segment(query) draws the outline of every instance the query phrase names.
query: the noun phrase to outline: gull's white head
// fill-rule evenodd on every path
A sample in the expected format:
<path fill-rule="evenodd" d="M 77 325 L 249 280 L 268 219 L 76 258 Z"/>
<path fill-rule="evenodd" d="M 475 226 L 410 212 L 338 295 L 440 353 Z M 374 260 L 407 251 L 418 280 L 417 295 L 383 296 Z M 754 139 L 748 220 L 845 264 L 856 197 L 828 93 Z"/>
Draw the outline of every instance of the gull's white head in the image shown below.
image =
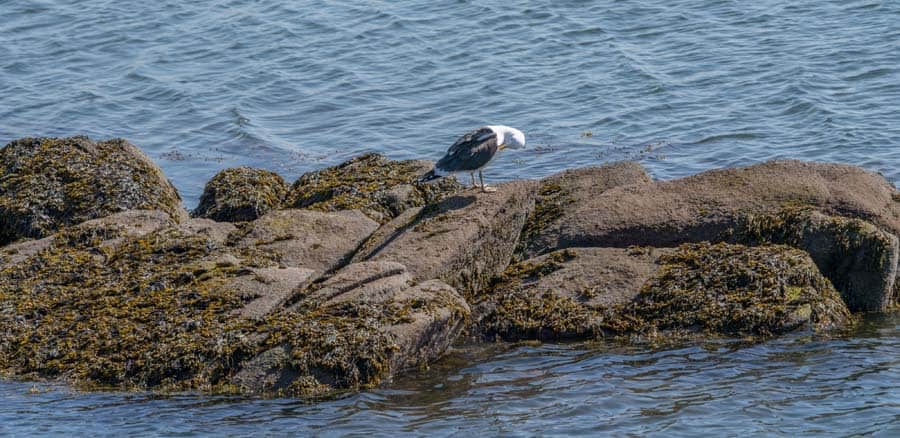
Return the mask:
<path fill-rule="evenodd" d="M 497 134 L 499 149 L 501 150 L 505 148 L 514 149 L 523 149 L 526 143 L 525 136 L 523 132 L 517 129 L 508 126 L 500 125 L 489 125 L 488 127 Z"/>

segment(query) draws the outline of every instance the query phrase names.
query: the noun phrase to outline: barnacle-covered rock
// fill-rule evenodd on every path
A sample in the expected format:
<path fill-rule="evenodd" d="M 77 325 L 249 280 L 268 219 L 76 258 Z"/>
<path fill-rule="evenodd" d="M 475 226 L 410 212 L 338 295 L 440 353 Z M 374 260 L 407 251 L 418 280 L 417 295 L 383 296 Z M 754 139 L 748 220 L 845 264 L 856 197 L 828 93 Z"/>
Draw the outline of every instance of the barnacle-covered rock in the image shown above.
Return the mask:
<path fill-rule="evenodd" d="M 339 165 L 308 173 L 301 176 L 292 186 L 285 202 L 286 207 L 327 211 L 350 210 L 358 209 L 382 224 L 409 208 L 420 206 L 435 202 L 461 189 L 461 185 L 453 178 L 443 178 L 433 183 L 421 184 L 416 181 L 434 166 L 432 162 L 417 160 L 395 161 L 378 154 L 369 153 L 353 158 Z"/>
<path fill-rule="evenodd" d="M 807 253 L 789 247 L 777 245 L 753 247 L 738 245 L 701 243 L 682 245 L 673 253 L 660 256 L 660 268 L 643 286 L 633 304 L 627 307 L 632 319 L 632 329 L 645 331 L 649 328 L 664 330 L 690 330 L 732 335 L 773 335 L 804 327 L 818 330 L 843 327 L 851 321 L 849 311 L 838 293 L 827 279 L 823 277 Z"/>
<path fill-rule="evenodd" d="M 266 170 L 247 167 L 238 167 L 223 170 L 214 176 L 206 185 L 198 206 L 193 212 L 193 216 L 212 219 L 218 221 L 235 222 L 252 221 L 273 210 L 280 208 L 289 188 L 280 175 Z"/>
<path fill-rule="evenodd" d="M 95 142 L 86 137 L 65 138 L 25 138 L 13 141 L 0 150 L 0 245 L 24 238 L 42 238 L 63 227 L 130 209 L 161 210 L 177 221 L 187 217 L 177 191 L 154 163 L 135 146 L 122 139 Z"/>
<path fill-rule="evenodd" d="M 884 311 L 896 300 L 895 289 L 899 254 L 897 237 L 863 220 L 826 215 L 814 210 L 793 208 L 774 213 L 764 214 L 749 214 L 739 217 L 734 227 L 728 231 L 728 241 L 751 245 L 760 245 L 772 243 L 789 245 L 807 252 L 823 274 L 837 289 L 851 311 Z"/>

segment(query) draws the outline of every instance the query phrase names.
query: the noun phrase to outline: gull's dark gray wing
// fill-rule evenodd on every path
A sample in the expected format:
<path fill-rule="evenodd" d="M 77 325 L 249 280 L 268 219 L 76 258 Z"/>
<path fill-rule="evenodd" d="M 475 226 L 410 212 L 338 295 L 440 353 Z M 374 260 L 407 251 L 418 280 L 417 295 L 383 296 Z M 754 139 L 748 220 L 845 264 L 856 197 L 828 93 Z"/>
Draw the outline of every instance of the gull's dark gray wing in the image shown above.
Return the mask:
<path fill-rule="evenodd" d="M 479 169 L 488 163 L 498 151 L 497 136 L 495 132 L 489 128 L 484 127 L 466 134 L 459 138 L 448 150 L 447 154 L 438 161 L 435 167 L 441 171 L 450 172 L 469 171 Z"/>

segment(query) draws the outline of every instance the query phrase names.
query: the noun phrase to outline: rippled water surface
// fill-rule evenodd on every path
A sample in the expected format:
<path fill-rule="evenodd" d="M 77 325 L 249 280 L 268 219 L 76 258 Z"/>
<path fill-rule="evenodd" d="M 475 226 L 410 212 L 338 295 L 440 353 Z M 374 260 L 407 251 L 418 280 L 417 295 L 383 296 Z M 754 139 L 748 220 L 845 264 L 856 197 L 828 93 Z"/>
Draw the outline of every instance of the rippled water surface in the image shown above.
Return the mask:
<path fill-rule="evenodd" d="M 477 436 L 481 433 L 519 435 L 691 435 L 724 436 L 747 435 L 835 435 L 858 434 L 891 437 L 900 436 L 900 314 L 869 316 L 852 334 L 831 339 L 794 335 L 754 345 L 723 341 L 658 350 L 582 344 L 527 346 L 454 354 L 428 371 L 419 372 L 377 390 L 339 400 L 312 405 L 290 400 L 247 400 L 194 396 L 164 397 L 141 394 L 81 394 L 59 387 L 18 383 L 0 383 L 0 432 L 147 434 L 193 435 L 300 434 L 386 436 L 412 432 L 432 436 Z"/>
<path fill-rule="evenodd" d="M 87 134 L 96 138 L 125 137 L 141 147 L 162 166 L 192 208 L 208 178 L 224 167 L 250 165 L 276 170 L 289 179 L 365 151 L 380 151 L 393 158 L 438 158 L 460 133 L 488 122 L 517 126 L 528 134 L 531 148 L 504 154 L 487 173 L 492 180 L 542 176 L 562 169 L 622 159 L 640 159 L 657 178 L 671 178 L 713 168 L 787 157 L 858 164 L 900 182 L 900 1 L 651 0 L 637 1 L 259 1 L 0 0 L 0 145 L 22 136 Z M 126 431 L 135 433 L 360 432 L 369 435 L 408 431 L 448 434 L 480 431 L 523 433 L 690 433 L 700 427 L 725 434 L 873 433 L 900 436 L 898 318 L 874 318 L 851 336 L 831 340 L 790 337 L 752 346 L 723 343 L 658 351 L 575 345 L 531 347 L 457 355 L 434 369 L 377 391 L 315 406 L 288 401 L 227 400 L 198 396 L 165 398 L 143 395 L 83 394 L 56 387 L 39 387 L 40 394 L 29 394 L 30 384 L 0 382 L 0 433 Z"/>

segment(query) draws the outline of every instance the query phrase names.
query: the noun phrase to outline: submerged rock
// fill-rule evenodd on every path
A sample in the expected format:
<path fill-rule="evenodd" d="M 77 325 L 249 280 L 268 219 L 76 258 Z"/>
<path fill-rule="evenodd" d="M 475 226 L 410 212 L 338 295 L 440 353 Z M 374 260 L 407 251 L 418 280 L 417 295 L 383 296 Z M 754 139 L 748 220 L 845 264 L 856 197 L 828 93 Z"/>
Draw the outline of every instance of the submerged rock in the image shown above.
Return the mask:
<path fill-rule="evenodd" d="M 349 160 L 339 165 L 302 175 L 292 186 L 285 203 L 287 207 L 327 211 L 350 210 L 358 209 L 378 222 L 383 223 L 398 215 L 406 209 L 432 203 L 460 190 L 462 186 L 453 178 L 443 178 L 433 183 L 420 184 L 416 181 L 434 166 L 432 162 L 417 160 L 395 161 L 378 154 L 365 154 Z"/>
<path fill-rule="evenodd" d="M 289 188 L 280 175 L 273 172 L 246 167 L 237 167 L 223 170 L 214 176 L 206 185 L 198 206 L 193 212 L 194 216 L 212 219 L 217 221 L 234 222 L 252 221 L 273 210 L 280 208 Z"/>
<path fill-rule="evenodd" d="M 492 287 L 473 300 L 474 324 L 469 330 L 476 336 L 509 340 L 526 339 L 582 339 L 602 336 L 654 333 L 658 330 L 673 331 L 696 331 L 716 335 L 773 335 L 804 327 L 819 329 L 843 327 L 850 322 L 849 312 L 839 295 L 822 275 L 806 253 L 786 246 L 748 246 L 721 244 L 688 244 L 675 248 L 576 248 L 563 250 L 512 265 Z"/>
<path fill-rule="evenodd" d="M 161 210 L 176 220 L 183 220 L 187 215 L 176 190 L 155 164 L 135 146 L 122 139 L 95 142 L 85 137 L 65 138 L 25 138 L 13 141 L 0 150 L 0 245 L 24 238 L 42 238 L 63 227 L 133 209 Z"/>

